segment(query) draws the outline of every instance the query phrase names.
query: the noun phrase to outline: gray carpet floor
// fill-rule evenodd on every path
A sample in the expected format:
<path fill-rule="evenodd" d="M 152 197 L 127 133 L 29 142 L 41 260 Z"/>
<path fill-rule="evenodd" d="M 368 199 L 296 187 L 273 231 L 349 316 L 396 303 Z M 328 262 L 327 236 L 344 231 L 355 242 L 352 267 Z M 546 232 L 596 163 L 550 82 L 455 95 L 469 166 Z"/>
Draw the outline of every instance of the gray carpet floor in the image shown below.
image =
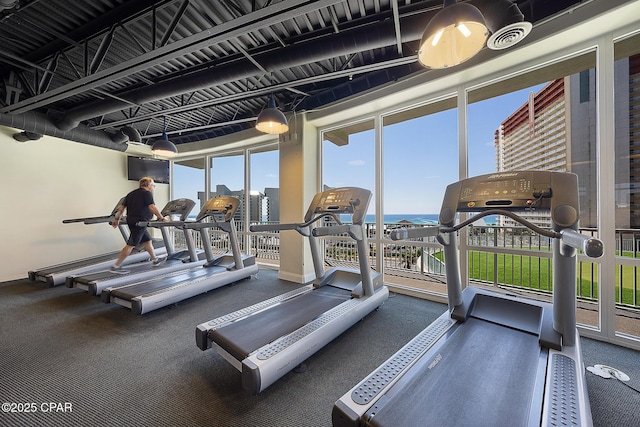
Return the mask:
<path fill-rule="evenodd" d="M 63 287 L 49 288 L 45 283 L 20 280 L 0 284 L 0 400 L 3 404 L 0 420 L 2 426 L 270 426 L 331 426 L 331 410 L 335 401 L 402 346 L 445 310 L 444 305 L 395 294 L 381 307 L 311 357 L 304 373 L 290 372 L 256 397 L 242 390 L 240 373 L 213 350 L 203 352 L 195 344 L 195 328 L 198 324 L 301 286 L 277 279 L 277 271 L 262 269 L 258 276 L 141 316 L 117 305 L 105 304 L 81 290 Z M 615 379 L 605 379 L 586 373 L 595 426 L 623 426 L 640 425 L 640 394 Z M 630 375 L 629 385 L 640 389 L 640 354 L 635 351 L 583 338 L 585 365 L 604 364 L 617 368 Z"/>

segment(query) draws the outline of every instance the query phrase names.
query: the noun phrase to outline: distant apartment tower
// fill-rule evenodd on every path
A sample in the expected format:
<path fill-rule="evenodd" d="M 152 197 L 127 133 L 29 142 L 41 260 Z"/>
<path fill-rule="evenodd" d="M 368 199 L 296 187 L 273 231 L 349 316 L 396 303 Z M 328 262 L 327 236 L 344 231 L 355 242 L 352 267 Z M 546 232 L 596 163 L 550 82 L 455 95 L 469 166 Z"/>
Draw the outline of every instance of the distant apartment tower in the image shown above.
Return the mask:
<path fill-rule="evenodd" d="M 216 191 L 211 193 L 211 198 L 226 195 L 234 196 L 239 199 L 240 202 L 238 208 L 234 214 L 234 220 L 237 226 L 244 223 L 244 191 L 241 190 L 237 191 L 232 191 L 225 185 L 220 184 L 216 186 Z M 205 192 L 198 192 L 198 197 L 202 207 L 206 201 Z"/>
<path fill-rule="evenodd" d="M 569 125 L 567 117 L 567 102 L 565 96 L 565 79 L 559 79 L 551 82 L 536 94 L 531 93 L 527 102 L 502 122 L 495 134 L 496 163 L 497 171 L 534 170 L 566 171 L 571 158 L 570 144 L 567 144 L 567 129 Z M 549 215 L 533 211 L 527 215 L 527 219 L 541 226 L 549 226 Z M 499 225 L 514 225 L 513 221 L 500 216 Z"/>
<path fill-rule="evenodd" d="M 236 222 L 237 226 L 244 223 L 245 213 L 245 205 L 244 190 L 230 190 L 226 185 L 220 184 L 216 186 L 216 191 L 211 194 L 211 198 L 226 195 L 230 195 L 238 198 L 240 202 L 239 206 L 234 215 L 234 221 Z M 253 223 L 256 222 L 262 222 L 263 218 L 263 201 L 266 195 L 258 192 L 254 193 L 252 192 L 249 196 L 249 221 Z M 279 221 L 279 211 L 277 207 L 279 202 L 278 189 L 264 189 L 266 190 L 273 190 L 269 192 L 273 195 L 273 201 L 270 203 L 275 203 L 276 207 L 274 210 L 276 217 L 275 221 Z M 203 206 L 205 199 L 204 192 L 199 192 L 198 196 Z"/>
<path fill-rule="evenodd" d="M 565 105 L 564 92 L 564 81 L 560 79 L 552 82 L 536 94 L 531 93 L 528 102 L 522 106 L 502 122 L 495 134 L 496 158 L 498 171 L 505 171 L 523 169 L 566 170 L 568 153 L 566 141 Z"/>
<path fill-rule="evenodd" d="M 267 216 L 266 220 L 269 222 L 279 222 L 279 188 L 265 188 L 264 192 L 267 202 Z"/>
<path fill-rule="evenodd" d="M 264 194 L 259 192 L 254 192 L 252 191 L 249 196 L 249 219 L 251 223 L 262 222 L 263 212 L 263 206 Z"/>
<path fill-rule="evenodd" d="M 597 161 L 596 144 L 597 138 L 596 69 L 589 69 L 549 83 L 502 123 L 495 133 L 496 163 L 498 171 L 522 169 L 540 169 L 572 172 L 578 174 L 580 201 L 580 227 L 597 227 Z M 640 54 L 616 60 L 614 64 L 614 80 L 615 178 L 616 228 L 640 228 L 640 131 L 640 72 Z"/>
<path fill-rule="evenodd" d="M 561 172 L 572 172 L 578 174 L 580 202 L 580 227 L 597 227 L 597 220 L 596 119 L 595 84 L 595 70 L 587 70 L 570 76 L 552 81 L 535 94 L 531 93 L 527 102 L 501 123 L 500 127 L 495 133 L 496 165 L 498 171 L 523 170 L 545 170 Z M 533 211 L 527 216 L 530 221 L 542 226 L 548 226 L 550 216 Z M 514 224 L 511 220 L 500 218 L 502 224 L 508 225 Z"/>
<path fill-rule="evenodd" d="M 640 228 L 640 94 L 640 55 L 635 55 L 626 59 L 615 61 L 616 86 L 614 94 L 616 101 L 615 127 L 616 161 L 616 228 Z M 620 84 L 628 80 L 628 85 Z"/>

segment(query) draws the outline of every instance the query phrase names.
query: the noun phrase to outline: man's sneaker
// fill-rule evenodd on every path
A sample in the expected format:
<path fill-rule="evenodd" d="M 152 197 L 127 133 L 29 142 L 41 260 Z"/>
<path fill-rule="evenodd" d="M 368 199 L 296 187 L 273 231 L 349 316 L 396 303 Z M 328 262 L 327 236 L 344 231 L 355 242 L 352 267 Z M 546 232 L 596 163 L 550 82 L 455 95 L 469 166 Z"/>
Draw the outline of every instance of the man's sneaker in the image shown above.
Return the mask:
<path fill-rule="evenodd" d="M 156 259 L 152 261 L 153 265 L 153 267 L 156 267 L 162 265 L 166 259 L 165 257 L 161 258 L 156 258 Z"/>
<path fill-rule="evenodd" d="M 111 266 L 109 270 L 110 272 L 118 274 L 126 274 L 130 272 L 130 270 L 123 269 L 122 266 Z"/>

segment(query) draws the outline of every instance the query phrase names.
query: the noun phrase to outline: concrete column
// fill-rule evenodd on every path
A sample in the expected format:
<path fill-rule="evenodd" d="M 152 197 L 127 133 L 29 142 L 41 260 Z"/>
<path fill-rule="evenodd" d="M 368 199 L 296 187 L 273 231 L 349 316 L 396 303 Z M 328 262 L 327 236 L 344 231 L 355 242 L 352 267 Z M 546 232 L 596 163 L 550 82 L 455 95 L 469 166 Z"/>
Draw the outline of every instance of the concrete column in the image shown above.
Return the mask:
<path fill-rule="evenodd" d="M 319 137 L 317 128 L 307 123 L 306 114 L 302 113 L 289 118 L 290 131 L 280 136 L 279 155 L 280 171 L 279 175 L 280 197 L 280 223 L 299 223 L 303 221 L 309 205 L 313 197 L 318 191 L 319 167 Z M 280 264 L 279 277 L 284 280 L 292 281 L 298 283 L 306 283 L 315 279 L 314 268 L 307 238 L 294 231 L 281 231 L 280 236 Z"/>

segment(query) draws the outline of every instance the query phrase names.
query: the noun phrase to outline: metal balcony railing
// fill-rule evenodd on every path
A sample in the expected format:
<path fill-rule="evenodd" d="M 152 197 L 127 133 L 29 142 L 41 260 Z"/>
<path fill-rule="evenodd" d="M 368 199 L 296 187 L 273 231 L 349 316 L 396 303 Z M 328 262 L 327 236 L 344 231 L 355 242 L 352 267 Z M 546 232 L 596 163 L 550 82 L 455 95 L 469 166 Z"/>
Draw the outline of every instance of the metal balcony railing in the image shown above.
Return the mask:
<path fill-rule="evenodd" d="M 466 228 L 466 241 L 468 273 L 469 281 L 487 286 L 517 288 L 543 294 L 551 294 L 552 287 L 551 239 L 529 232 L 525 227 L 484 225 Z M 446 279 L 441 245 L 432 237 L 400 242 L 390 240 L 387 236 L 393 228 L 421 226 L 408 224 L 386 225 L 384 232 L 378 235 L 375 224 L 367 223 L 366 228 L 369 244 L 369 263 L 374 271 L 384 271 L 385 275 L 402 277 L 417 281 L 445 283 Z M 628 229 L 617 229 L 616 234 L 616 306 L 640 311 L 640 230 Z M 242 251 L 256 256 L 259 262 L 275 265 L 279 264 L 279 233 L 246 233 L 239 225 L 238 233 Z M 358 256 L 354 242 L 347 235 L 322 238 L 326 266 L 348 266 L 358 269 Z M 598 263 L 579 253 L 576 289 L 580 301 L 594 301 L 598 300 Z M 209 243 L 216 254 L 228 252 L 228 236 L 223 232 L 211 230 Z M 179 233 L 175 233 L 175 244 L 177 248 L 184 247 L 184 237 Z M 596 229 L 581 229 L 581 232 L 598 237 Z M 198 233 L 195 237 L 197 247 L 203 248 L 201 239 Z M 378 250 L 384 251 L 381 257 L 376 256 Z M 380 258 L 382 265 L 377 265 Z"/>

